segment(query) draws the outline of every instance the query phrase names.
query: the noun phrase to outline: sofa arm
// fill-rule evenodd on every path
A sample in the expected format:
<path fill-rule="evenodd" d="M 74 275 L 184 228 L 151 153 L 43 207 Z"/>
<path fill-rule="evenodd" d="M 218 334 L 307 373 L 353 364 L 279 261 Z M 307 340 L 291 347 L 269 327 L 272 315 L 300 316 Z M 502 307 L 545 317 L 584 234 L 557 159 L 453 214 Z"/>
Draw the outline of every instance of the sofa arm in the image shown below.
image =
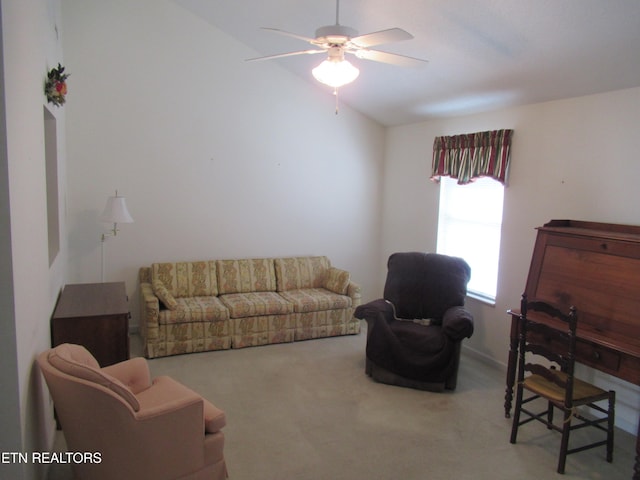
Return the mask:
<path fill-rule="evenodd" d="M 135 395 L 148 388 L 152 385 L 150 372 L 147 361 L 142 356 L 130 359 L 100 369 L 104 372 L 116 378 L 129 388 Z"/>
<path fill-rule="evenodd" d="M 347 295 L 351 298 L 352 302 L 352 307 L 358 307 L 361 303 L 361 289 L 360 285 L 352 281 L 350 281 L 347 288 Z"/>
<path fill-rule="evenodd" d="M 474 330 L 473 317 L 471 313 L 462 306 L 456 306 L 448 309 L 443 316 L 442 325 L 443 330 L 453 341 L 459 341 L 464 338 L 468 338 L 472 336 Z"/>
<path fill-rule="evenodd" d="M 147 283 L 151 284 L 152 283 L 152 279 L 151 268 L 149 267 L 141 267 L 139 268 L 138 277 L 138 283 Z"/>
<path fill-rule="evenodd" d="M 151 283 L 140 283 L 140 300 L 141 316 L 140 321 L 143 332 L 143 337 L 147 338 L 146 334 L 149 328 L 158 328 L 158 321 L 160 305 L 158 297 L 154 294 Z"/>

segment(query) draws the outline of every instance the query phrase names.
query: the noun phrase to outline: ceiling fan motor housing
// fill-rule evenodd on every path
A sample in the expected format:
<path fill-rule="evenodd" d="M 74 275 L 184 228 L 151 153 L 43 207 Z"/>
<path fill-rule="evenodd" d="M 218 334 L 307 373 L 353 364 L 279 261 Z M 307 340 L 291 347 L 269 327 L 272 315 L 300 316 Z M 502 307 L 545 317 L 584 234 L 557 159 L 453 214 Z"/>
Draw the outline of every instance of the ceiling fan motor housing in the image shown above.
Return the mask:
<path fill-rule="evenodd" d="M 330 46 L 335 45 L 342 45 L 349 41 L 352 38 L 357 36 L 358 32 L 354 29 L 350 27 L 339 25 L 330 25 L 318 28 L 315 33 L 316 41 L 320 44 L 325 44 Z"/>

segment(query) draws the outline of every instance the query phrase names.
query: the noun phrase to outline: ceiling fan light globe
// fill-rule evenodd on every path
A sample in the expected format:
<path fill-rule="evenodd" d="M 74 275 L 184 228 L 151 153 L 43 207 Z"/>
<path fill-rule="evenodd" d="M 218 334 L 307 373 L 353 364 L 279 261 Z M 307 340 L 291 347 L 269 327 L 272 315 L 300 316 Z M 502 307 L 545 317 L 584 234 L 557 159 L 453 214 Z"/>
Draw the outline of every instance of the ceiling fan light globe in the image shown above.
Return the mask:
<path fill-rule="evenodd" d="M 332 87 L 337 88 L 352 82 L 359 76 L 359 70 L 348 61 L 346 60 L 337 61 L 330 59 L 323 61 L 323 62 L 311 71 L 315 79 L 322 83 Z"/>

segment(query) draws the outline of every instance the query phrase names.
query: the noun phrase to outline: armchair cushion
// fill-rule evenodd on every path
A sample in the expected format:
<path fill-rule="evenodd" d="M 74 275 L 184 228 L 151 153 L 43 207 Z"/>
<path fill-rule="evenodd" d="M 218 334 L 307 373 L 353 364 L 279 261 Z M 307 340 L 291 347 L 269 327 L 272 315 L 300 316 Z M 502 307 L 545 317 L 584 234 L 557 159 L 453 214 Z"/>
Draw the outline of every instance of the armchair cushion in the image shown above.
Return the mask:
<path fill-rule="evenodd" d="M 410 252 L 390 255 L 388 262 L 388 272 L 384 290 L 384 299 L 391 301 L 396 308 L 396 314 L 399 318 L 408 319 L 441 319 L 448 308 L 454 305 L 464 305 L 467 283 L 470 277 L 470 269 L 467 263 L 459 258 L 430 253 Z"/>
<path fill-rule="evenodd" d="M 450 367 L 451 356 L 454 350 L 454 342 L 450 341 L 441 326 L 424 326 L 416 323 L 404 321 L 396 321 L 388 322 L 380 318 L 375 323 L 372 333 L 368 338 L 366 349 L 366 356 L 377 365 L 408 379 L 430 382 L 437 382 L 444 381 L 451 372 Z"/>
<path fill-rule="evenodd" d="M 101 370 L 98 363 L 95 359 L 83 346 L 71 344 L 63 344 L 52 350 L 48 356 L 48 361 L 56 368 L 66 374 L 99 384 L 115 392 L 130 405 L 132 409 L 136 412 L 140 410 L 140 404 L 132 391 L 119 380 L 111 375 Z"/>

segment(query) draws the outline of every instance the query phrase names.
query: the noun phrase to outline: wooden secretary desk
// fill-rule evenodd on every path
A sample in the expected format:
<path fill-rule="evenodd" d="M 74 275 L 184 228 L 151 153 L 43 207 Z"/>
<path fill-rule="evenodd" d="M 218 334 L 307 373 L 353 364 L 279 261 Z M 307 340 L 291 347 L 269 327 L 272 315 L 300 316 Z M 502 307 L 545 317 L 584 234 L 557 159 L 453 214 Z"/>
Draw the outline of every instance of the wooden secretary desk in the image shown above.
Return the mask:
<path fill-rule="evenodd" d="M 576 361 L 640 386 L 640 226 L 623 225 L 567 220 L 553 220 L 537 229 L 537 236 L 525 290 L 528 298 L 545 301 L 566 310 L 572 305 L 576 307 L 578 315 Z M 518 310 L 509 310 L 511 317 L 510 344 L 505 401 L 505 416 L 510 417 L 517 361 L 518 337 Z M 636 460 L 633 478 L 640 480 L 640 434 L 636 442 Z M 539 319 L 551 324 L 552 320 Z"/>

